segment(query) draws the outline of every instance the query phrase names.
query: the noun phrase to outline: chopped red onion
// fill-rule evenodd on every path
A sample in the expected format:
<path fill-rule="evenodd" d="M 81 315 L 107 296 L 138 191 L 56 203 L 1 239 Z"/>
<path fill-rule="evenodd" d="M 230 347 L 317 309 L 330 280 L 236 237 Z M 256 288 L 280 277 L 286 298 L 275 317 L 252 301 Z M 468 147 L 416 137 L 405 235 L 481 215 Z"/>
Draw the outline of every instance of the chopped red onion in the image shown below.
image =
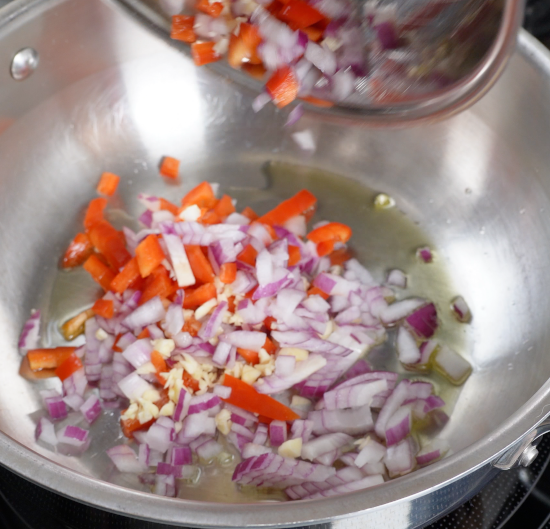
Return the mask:
<path fill-rule="evenodd" d="M 385 434 L 387 447 L 389 447 L 396 444 L 405 438 L 410 433 L 412 425 L 412 414 L 410 406 L 401 406 L 390 418 L 387 422 Z"/>
<path fill-rule="evenodd" d="M 266 92 L 262 92 L 255 98 L 252 104 L 252 109 L 253 107 L 254 112 L 258 112 L 267 104 L 271 101 L 271 96 Z"/>
<path fill-rule="evenodd" d="M 286 355 L 279 355 L 275 361 L 275 374 L 280 377 L 285 377 L 289 376 L 293 373 L 296 363 L 296 359 L 294 356 Z"/>
<path fill-rule="evenodd" d="M 263 454 L 272 453 L 272 449 L 264 446 L 252 443 L 246 443 L 243 448 L 242 455 L 243 459 L 247 459 L 252 457 L 259 456 Z"/>
<path fill-rule="evenodd" d="M 346 387 L 351 386 L 373 380 L 378 380 L 382 379 L 387 380 L 388 388 L 392 390 L 395 388 L 397 382 L 398 374 L 394 372 L 384 371 L 371 371 L 346 380 L 337 385 L 334 389 L 340 389 Z"/>
<path fill-rule="evenodd" d="M 413 416 L 418 419 L 423 419 L 427 414 L 436 409 L 445 406 L 445 402 L 439 396 L 431 395 L 425 399 L 419 399 L 414 403 L 413 410 Z"/>
<path fill-rule="evenodd" d="M 49 414 L 52 419 L 57 420 L 67 417 L 67 407 L 61 395 L 57 394 L 43 398 L 43 402 Z M 42 396 L 45 392 L 41 392 Z"/>
<path fill-rule="evenodd" d="M 157 473 L 155 484 L 154 493 L 158 495 L 170 497 L 175 497 L 176 495 L 175 479 L 174 475 L 158 475 Z"/>
<path fill-rule="evenodd" d="M 196 446 L 195 450 L 198 456 L 203 460 L 208 462 L 221 453 L 223 449 L 222 445 L 215 441 L 215 440 L 211 438 L 197 447 Z"/>
<path fill-rule="evenodd" d="M 349 444 L 353 441 L 353 437 L 340 432 L 338 433 L 333 433 L 321 436 L 309 441 L 308 443 L 303 444 L 302 448 L 301 457 L 310 460 L 315 460 L 324 454 L 343 447 Z"/>
<path fill-rule="evenodd" d="M 424 466 L 432 463 L 443 457 L 450 449 L 448 442 L 442 439 L 434 439 L 420 450 L 416 456 L 416 461 L 419 466 Z"/>
<path fill-rule="evenodd" d="M 73 446 L 79 448 L 87 449 L 89 445 L 90 440 L 88 434 L 90 433 L 86 430 L 75 426 L 68 425 L 59 432 L 57 434 L 58 441 L 60 444 L 64 444 Z"/>
<path fill-rule="evenodd" d="M 412 471 L 415 464 L 414 455 L 409 437 L 408 438 L 395 445 L 388 447 L 384 460 L 384 464 L 388 470 L 390 477 L 394 477 L 408 473 Z"/>
<path fill-rule="evenodd" d="M 142 397 L 142 396 L 146 391 L 154 389 L 153 386 L 141 378 L 136 372 L 133 372 L 128 375 L 118 382 L 118 387 L 127 398 L 131 400 L 136 400 Z"/>
<path fill-rule="evenodd" d="M 70 376 L 66 378 L 63 382 L 63 386 L 64 392 L 67 395 L 77 394 L 83 396 L 86 390 L 87 386 L 87 380 L 85 374 L 84 369 L 81 368 L 76 371 Z"/>
<path fill-rule="evenodd" d="M 250 299 L 246 298 L 238 302 L 237 309 L 237 314 L 242 318 L 244 322 L 251 325 L 255 325 L 260 323 L 264 321 L 267 315 L 265 311 L 259 302 L 255 304 Z"/>
<path fill-rule="evenodd" d="M 216 307 L 207 321 L 204 322 L 199 331 L 199 335 L 203 340 L 208 340 L 214 337 L 220 327 L 224 317 L 227 310 L 228 305 L 226 301 L 221 301 Z"/>
<path fill-rule="evenodd" d="M 313 421 L 313 434 L 318 435 L 333 433 L 345 433 L 349 435 L 357 435 L 367 433 L 373 429 L 373 420 L 369 405 L 360 407 L 351 409 L 325 410 L 321 410 L 311 411 L 308 415 L 308 419 Z"/>
<path fill-rule="evenodd" d="M 405 327 L 401 326 L 398 331 L 397 335 L 396 346 L 399 360 L 404 364 L 415 364 L 421 360 L 421 353 L 413 336 Z"/>
<path fill-rule="evenodd" d="M 212 357 L 212 361 L 213 361 L 215 365 L 222 366 L 226 365 L 230 356 L 231 350 L 235 350 L 235 347 L 228 343 L 223 341 L 219 341 L 217 345 L 214 353 Z"/>
<path fill-rule="evenodd" d="M 300 120 L 304 113 L 303 105 L 299 104 L 298 103 L 291 111 L 288 116 L 285 126 L 289 127 L 295 124 Z"/>
<path fill-rule="evenodd" d="M 39 419 L 35 432 L 35 436 L 36 440 L 42 441 L 52 446 L 57 445 L 58 441 L 55 431 L 54 425 L 50 421 L 44 417 Z"/>
<path fill-rule="evenodd" d="M 106 453 L 120 472 L 137 474 L 147 471 L 147 466 L 140 461 L 132 448 L 126 445 L 118 445 L 107 450 Z"/>
<path fill-rule="evenodd" d="M 265 343 L 267 337 L 265 333 L 256 331 L 235 331 L 228 334 L 223 334 L 219 339 L 238 348 L 241 348 L 257 352 L 262 348 Z"/>
<path fill-rule="evenodd" d="M 256 485 L 260 483 L 264 486 L 275 486 L 280 488 L 284 488 L 293 484 L 304 482 L 322 482 L 335 475 L 337 471 L 332 467 L 328 467 L 323 465 L 308 463 L 304 461 L 292 460 L 272 453 L 268 453 L 243 460 L 235 469 L 232 480 L 244 484 Z M 283 466 L 286 466 L 289 476 L 287 480 L 280 481 Z"/>
<path fill-rule="evenodd" d="M 252 442 L 257 445 L 264 445 L 267 440 L 268 434 L 268 426 L 262 423 L 258 424 L 258 425 L 255 433 Z M 234 422 L 233 413 L 232 415 L 232 419 Z"/>
<path fill-rule="evenodd" d="M 199 413 L 206 411 L 217 406 L 221 403 L 220 399 L 218 396 L 211 393 L 205 393 L 205 394 L 197 396 L 192 397 L 190 403 L 188 411 L 188 415 Z"/>
<path fill-rule="evenodd" d="M 134 368 L 138 368 L 151 360 L 151 354 L 154 348 L 149 337 L 143 339 L 137 340 L 128 346 L 122 353 L 123 358 L 127 360 Z"/>
<path fill-rule="evenodd" d="M 180 333 L 182 328 L 184 324 L 184 318 L 182 304 L 172 303 L 168 308 L 162 326 L 167 336 L 172 337 Z"/>
<path fill-rule="evenodd" d="M 420 258 L 423 262 L 427 263 L 431 263 L 433 259 L 433 255 L 431 249 L 427 246 L 419 248 L 418 248 L 416 252 L 417 257 Z"/>
<path fill-rule="evenodd" d="M 426 301 L 420 298 L 411 298 L 395 302 L 388 306 L 380 313 L 381 322 L 387 325 L 395 323 L 407 317 L 417 309 L 425 305 Z"/>
<path fill-rule="evenodd" d="M 290 375 L 283 377 L 275 373 L 269 376 L 262 378 L 262 382 L 254 384 L 255 389 L 260 393 L 269 394 L 281 392 L 307 379 L 313 374 L 319 371 L 327 364 L 327 360 L 323 356 L 316 354 L 310 354 L 306 360 L 298 362 Z"/>
<path fill-rule="evenodd" d="M 466 302 L 462 296 L 457 296 L 452 300 L 451 304 L 451 308 L 455 317 L 459 321 L 463 323 L 467 323 L 471 321 L 471 313 L 469 307 Z"/>
<path fill-rule="evenodd" d="M 409 328 L 420 338 L 431 338 L 438 326 L 437 311 L 435 305 L 430 303 L 420 308 L 408 316 L 405 321 Z"/>
<path fill-rule="evenodd" d="M 398 287 L 403 289 L 407 287 L 407 276 L 401 270 L 397 269 L 392 269 L 388 274 L 386 282 L 389 285 Z"/>
<path fill-rule="evenodd" d="M 173 427 L 163 425 L 160 421 L 160 419 L 166 419 L 171 420 L 166 417 L 160 417 L 149 429 L 145 437 L 146 442 L 150 448 L 164 454 L 170 447 L 174 439 L 174 432 Z"/>
<path fill-rule="evenodd" d="M 303 444 L 307 443 L 310 439 L 312 434 L 313 428 L 313 421 L 309 420 L 293 420 L 291 427 L 291 439 L 302 438 Z"/>
<path fill-rule="evenodd" d="M 121 324 L 129 329 L 133 329 L 146 326 L 158 322 L 164 318 L 166 312 L 159 296 L 156 296 L 136 309 L 123 320 Z"/>
<path fill-rule="evenodd" d="M 83 397 L 75 393 L 76 394 L 68 395 L 64 397 L 63 398 L 63 402 L 73 410 L 75 411 L 79 410 L 80 406 L 84 403 L 84 401 Z"/>
<path fill-rule="evenodd" d="M 369 438 L 367 443 L 361 450 L 355 459 L 354 464 L 358 467 L 363 467 L 368 464 L 377 463 L 381 461 L 385 456 L 387 450 L 385 446 L 377 442 L 373 439 Z"/>
<path fill-rule="evenodd" d="M 257 282 L 254 277 L 250 274 L 238 269 L 235 281 L 231 285 L 232 289 L 235 294 L 246 294 L 256 286 Z M 241 264 L 239 261 L 237 265 Z"/>
<path fill-rule="evenodd" d="M 287 439 L 287 426 L 286 422 L 282 421 L 275 420 L 270 423 L 269 428 L 269 434 L 271 446 L 277 447 L 284 443 Z"/>
<path fill-rule="evenodd" d="M 98 397 L 94 394 L 92 394 L 83 403 L 79 408 L 85 419 L 89 424 L 93 423 L 97 419 L 101 413 L 102 409 L 100 401 Z"/>
<path fill-rule="evenodd" d="M 190 446 L 179 446 L 175 445 L 170 448 L 167 453 L 167 461 L 169 461 L 171 465 L 175 466 L 191 464 L 192 462 L 192 454 Z"/>
<path fill-rule="evenodd" d="M 183 422 L 183 427 L 181 431 L 178 435 L 178 440 L 189 440 L 189 442 L 194 439 L 203 434 L 214 435 L 216 431 L 216 426 L 214 418 L 208 417 L 205 412 L 186 416 Z"/>
<path fill-rule="evenodd" d="M 383 439 L 385 438 L 386 426 L 388 421 L 391 417 L 406 400 L 410 394 L 410 387 L 411 383 L 407 380 L 402 380 L 396 387 L 395 389 L 386 401 L 379 414 L 375 426 L 375 430 L 379 437 Z"/>
<path fill-rule="evenodd" d="M 248 440 L 248 441 L 252 441 L 254 437 L 254 435 L 251 430 L 243 425 L 242 425 L 237 422 L 233 422 L 231 426 L 231 431 L 232 431 Z"/>
<path fill-rule="evenodd" d="M 19 339 L 18 346 L 22 355 L 26 354 L 27 350 L 37 348 L 39 344 L 39 335 L 41 318 L 41 314 L 40 310 L 33 310 L 29 319 L 25 323 Z"/>
<path fill-rule="evenodd" d="M 429 340 L 422 343 L 419 348 L 421 355 L 420 361 L 418 362 L 417 366 L 423 368 L 429 365 L 432 356 L 434 352 L 438 349 L 439 345 L 435 340 Z"/>
<path fill-rule="evenodd" d="M 383 379 L 369 381 L 359 384 L 339 388 L 326 392 L 323 397 L 324 402 L 327 410 L 334 410 L 344 408 L 352 408 L 366 405 L 370 405 L 374 396 L 389 389 L 387 381 Z"/>
<path fill-rule="evenodd" d="M 434 362 L 434 367 L 451 381 L 456 384 L 460 384 L 465 381 L 472 371 L 472 367 L 467 360 L 450 348 L 446 346 L 440 346 L 435 355 Z"/>

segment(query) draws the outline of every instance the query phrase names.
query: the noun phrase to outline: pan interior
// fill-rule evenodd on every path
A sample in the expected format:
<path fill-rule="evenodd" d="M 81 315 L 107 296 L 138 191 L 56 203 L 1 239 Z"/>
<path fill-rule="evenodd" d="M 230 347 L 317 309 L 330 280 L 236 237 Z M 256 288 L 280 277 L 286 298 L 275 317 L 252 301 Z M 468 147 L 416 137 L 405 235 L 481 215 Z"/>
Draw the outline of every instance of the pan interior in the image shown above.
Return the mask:
<path fill-rule="evenodd" d="M 17 376 L 20 359 L 16 346 L 19 333 L 32 308 L 42 308 L 45 322 L 42 332 L 45 346 L 62 344 L 56 325 L 92 302 L 98 289 L 83 271 L 58 272 L 59 257 L 81 225 L 84 207 L 93 196 L 100 172 L 110 171 L 123 176 L 119 192 L 110 205 L 113 222 L 124 223 L 141 212 L 135 196 L 141 191 L 176 201 L 201 180 L 214 181 L 245 204 L 263 211 L 305 186 L 319 197 L 318 217 L 349 223 L 354 230 L 354 250 L 380 281 L 389 268 L 398 267 L 410 274 L 410 288 L 404 295 L 425 295 L 437 303 L 443 323 L 442 339 L 470 360 L 475 372 L 460 391 L 442 384 L 441 378 L 433 377 L 454 413 L 443 433 L 457 452 L 489 434 L 531 398 L 550 376 L 548 313 L 550 306 L 545 270 L 549 259 L 548 151 L 540 143 L 550 124 L 526 105 L 530 98 L 541 99 L 545 91 L 534 83 L 516 84 L 518 74 L 505 76 L 489 97 L 471 111 L 439 124 L 403 130 L 370 130 L 353 123 L 332 121 L 309 112 L 292 128 L 283 127 L 288 112 L 267 107 L 256 115 L 251 108 L 252 97 L 206 69 L 198 70 L 184 57 L 102 1 L 78 8 L 78 18 L 95 21 L 94 33 L 68 28 L 53 10 L 25 25 L 25 36 L 42 54 L 41 66 L 20 91 L 0 68 L 0 83 L 9 87 L 0 102 L 4 125 L 0 138 L 0 271 L 0 345 L 5 359 L 0 375 L 0 429 L 19 442 L 62 465 L 89 475 L 139 489 L 140 485 L 113 474 L 105 450 L 120 440 L 115 411 L 105 415 L 92 429 L 94 441 L 89 453 L 79 459 L 52 453 L 34 442 L 34 425 L 40 407 L 38 390 L 55 385 L 55 381 L 29 382 Z M 182 496 L 219 501 L 240 501 L 227 487 L 200 487 L 183 489 Z M 182 160 L 181 181 L 171 185 L 158 176 L 158 161 L 165 154 Z M 461 293 L 475 316 L 468 326 L 454 322 L 447 307 L 451 299 Z M 314 153 L 302 152 L 291 138 L 292 131 L 310 129 L 318 144 Z M 428 266 L 415 261 L 414 249 L 428 243 L 435 249 L 436 261 Z M 395 209 L 374 210 L 373 197 L 381 191 L 396 199 Z M 67 32 L 66 46 L 40 37 L 47 31 Z M 375 365 L 399 369 L 379 351 L 371 356 Z M 511 66 L 527 80 L 533 75 L 529 66 L 516 60 Z M 18 49 L 20 36 L 5 34 L 6 49 Z M 78 63 L 72 55 L 80 53 L 89 58 L 100 52 L 96 63 Z M 127 42 L 137 43 L 130 53 Z"/>

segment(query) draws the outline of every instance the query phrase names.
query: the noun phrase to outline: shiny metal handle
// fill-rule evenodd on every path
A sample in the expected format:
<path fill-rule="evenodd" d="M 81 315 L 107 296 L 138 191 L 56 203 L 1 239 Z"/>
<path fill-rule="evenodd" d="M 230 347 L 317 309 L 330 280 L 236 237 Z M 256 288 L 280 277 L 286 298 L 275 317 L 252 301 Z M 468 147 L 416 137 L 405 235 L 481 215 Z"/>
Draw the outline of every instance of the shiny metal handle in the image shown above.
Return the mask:
<path fill-rule="evenodd" d="M 497 458 L 492 464 L 496 468 L 503 470 L 507 470 L 521 466 L 527 467 L 534 461 L 538 454 L 535 442 L 538 438 L 545 434 L 550 432 L 550 414 L 533 429 L 521 439 Z"/>

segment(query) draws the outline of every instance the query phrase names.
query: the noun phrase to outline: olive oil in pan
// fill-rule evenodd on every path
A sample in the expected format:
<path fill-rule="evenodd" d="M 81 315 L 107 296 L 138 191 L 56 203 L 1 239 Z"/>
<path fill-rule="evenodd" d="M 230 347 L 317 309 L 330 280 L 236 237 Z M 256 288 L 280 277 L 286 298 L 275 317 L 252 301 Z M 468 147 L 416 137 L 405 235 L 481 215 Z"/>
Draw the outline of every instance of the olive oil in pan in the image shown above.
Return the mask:
<path fill-rule="evenodd" d="M 312 223 L 322 220 L 336 221 L 348 224 L 353 230 L 350 248 L 359 261 L 367 267 L 377 281 L 384 282 L 388 271 L 397 267 L 407 274 L 407 289 L 394 288 L 398 299 L 417 296 L 432 300 L 437 306 L 441 325 L 434 337 L 463 354 L 468 346 L 467 334 L 469 326 L 456 322 L 450 310 L 450 302 L 457 293 L 443 259 L 439 256 L 437 247 L 425 232 L 399 209 L 399 197 L 391 197 L 397 201 L 394 207 L 375 207 L 375 199 L 384 189 L 374 190 L 346 177 L 311 168 L 283 163 L 268 163 L 264 166 L 265 186 L 241 188 L 222 185 L 221 192 L 226 192 L 238 200 L 238 210 L 250 205 L 257 213 L 262 214 L 303 188 L 309 189 L 318 199 L 317 211 Z M 100 292 L 94 282 L 82 268 L 58 272 L 47 309 L 49 346 L 64 343 L 57 329 L 60 324 L 91 305 Z M 275 501 L 285 498 L 280 492 L 260 490 L 239 489 L 230 481 L 235 462 L 222 465 L 214 463 L 202 466 L 200 483 L 179 487 L 179 496 L 183 498 L 216 502 Z M 446 402 L 445 411 L 450 415 L 461 390 L 436 373 L 420 374 L 404 370 L 397 360 L 395 349 L 395 333 L 390 329 L 387 343 L 372 350 L 366 357 L 374 368 L 396 371 L 409 378 L 433 382 L 437 392 Z M 118 227 L 125 225 L 136 228 L 135 222 L 122 211 L 111 211 L 109 219 Z M 418 259 L 415 254 L 416 248 L 428 245 L 434 253 L 434 262 L 427 264 Z M 110 418 L 116 429 L 116 413 Z M 228 445 L 227 452 L 236 454 L 233 448 Z M 83 343 L 82 337 L 73 343 Z M 110 480 L 119 481 L 114 475 Z"/>

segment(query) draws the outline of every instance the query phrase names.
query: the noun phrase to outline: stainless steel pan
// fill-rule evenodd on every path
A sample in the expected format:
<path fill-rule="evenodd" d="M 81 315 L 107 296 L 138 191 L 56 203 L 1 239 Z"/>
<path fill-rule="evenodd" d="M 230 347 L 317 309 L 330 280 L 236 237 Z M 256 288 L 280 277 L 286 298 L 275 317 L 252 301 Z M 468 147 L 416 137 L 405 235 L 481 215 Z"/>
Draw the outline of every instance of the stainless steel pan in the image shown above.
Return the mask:
<path fill-rule="evenodd" d="M 332 527 L 420 527 L 468 497 L 501 468 L 528 463 L 536 453 L 530 443 L 547 428 L 545 421 L 550 409 L 550 327 L 550 286 L 547 278 L 550 259 L 550 58 L 543 48 L 524 33 L 507 72 L 479 104 L 451 120 L 414 129 L 371 130 L 348 118 L 331 118 L 309 111 L 294 130 L 312 129 L 318 149 L 310 155 L 298 149 L 283 126 L 287 113 L 268 108 L 255 115 L 251 108 L 252 95 L 206 68 L 195 70 L 188 58 L 136 22 L 112 0 L 19 0 L 0 11 L 0 344 L 3 361 L 0 376 L 0 461 L 18 473 L 60 493 L 98 507 L 146 519 L 205 527 L 284 526 L 330 521 Z M 61 252 L 77 230 L 85 204 L 93 195 L 98 176 L 105 169 L 124 176 L 114 207 L 137 213 L 136 194 L 142 190 L 175 199 L 205 177 L 264 210 L 302 184 L 318 192 L 322 215 L 352 223 L 358 255 L 380 278 L 386 266 L 401 266 L 412 274 L 411 294 L 426 292 L 442 307 L 458 292 L 467 299 L 475 318 L 470 325 L 457 327 L 444 315 L 448 341 L 472 362 L 475 371 L 461 391 L 446 392 L 454 414 L 442 434 L 452 442 L 454 454 L 437 464 L 374 489 L 319 502 L 237 504 L 225 477 L 210 477 L 210 486 L 184 489 L 185 499 L 174 500 L 151 495 L 113 474 L 103 450 L 119 438 L 114 411 L 94 428 L 94 445 L 81 460 L 54 454 L 34 442 L 34 413 L 39 409 L 38 388 L 55 382 L 29 382 L 19 377 L 18 334 L 32 307 L 43 309 L 49 323 L 43 330 L 44 345 L 60 344 L 57 323 L 91 301 L 96 288 L 82 273 L 58 274 L 57 263 Z M 166 153 L 183 160 L 182 185 L 169 186 L 157 176 L 157 162 Z M 422 268 L 411 258 L 415 246 L 427 242 L 434 246 L 438 262 Z M 382 190 L 396 199 L 398 209 L 373 214 L 372 197 Z M 13 57 L 28 46 L 38 52 L 38 66 L 31 52 L 18 56 L 17 67 L 27 66 L 21 82 L 9 75 Z"/>

